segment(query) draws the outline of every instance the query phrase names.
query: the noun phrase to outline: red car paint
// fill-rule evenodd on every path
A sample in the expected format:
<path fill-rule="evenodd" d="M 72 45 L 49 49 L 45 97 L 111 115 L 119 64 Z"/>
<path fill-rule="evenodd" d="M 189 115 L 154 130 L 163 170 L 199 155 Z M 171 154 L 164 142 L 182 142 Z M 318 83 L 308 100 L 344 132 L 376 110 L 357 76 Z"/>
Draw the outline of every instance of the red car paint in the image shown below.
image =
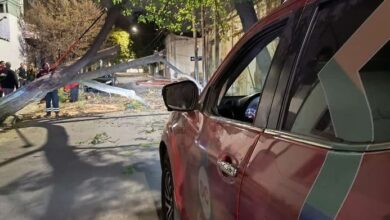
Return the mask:
<path fill-rule="evenodd" d="M 390 192 L 387 188 L 390 183 L 390 176 L 388 170 L 390 163 L 390 154 L 385 147 L 375 153 L 368 150 L 348 150 L 333 148 L 324 144 L 305 141 L 270 130 L 260 129 L 253 126 L 243 125 L 230 120 L 222 120 L 202 111 L 195 111 L 182 113 L 176 112 L 172 114 L 162 139 L 162 148 L 166 149 L 171 161 L 175 189 L 174 193 L 176 206 L 182 219 L 328 219 L 390 219 Z M 340 208 L 325 210 L 334 215 L 329 215 L 324 211 L 311 207 L 310 200 L 321 185 L 321 174 L 328 174 L 326 167 L 333 154 L 342 161 L 342 158 L 352 156 L 361 157 L 360 161 L 355 164 L 357 168 L 349 188 L 345 190 L 345 198 L 339 199 L 338 194 L 334 196 L 335 202 L 338 198 Z M 229 64 L 234 60 L 242 47 L 267 26 L 295 12 L 302 10 L 317 1 L 295 0 L 289 1 L 253 26 L 235 46 L 210 80 L 200 97 L 201 102 L 205 101 L 208 90 L 220 80 L 220 76 Z M 234 177 L 229 177 L 223 174 L 215 165 L 218 161 L 227 161 L 238 168 L 238 175 Z M 204 168 L 208 173 L 207 185 L 201 178 L 200 172 Z M 331 203 L 333 196 L 329 195 L 329 200 L 324 199 L 325 203 Z M 209 217 L 207 205 L 211 205 Z M 318 197 L 311 200 L 322 200 Z M 338 180 L 331 180 L 336 184 Z"/>
<path fill-rule="evenodd" d="M 240 219 L 297 219 L 301 208 L 310 189 L 323 163 L 326 154 L 326 150 L 314 148 L 305 144 L 299 144 L 275 138 L 273 135 L 263 134 L 260 138 L 249 162 L 246 171 L 241 191 L 240 208 Z M 255 209 L 253 204 L 257 204 Z"/>
<path fill-rule="evenodd" d="M 359 173 L 356 178 L 355 182 L 339 214 L 337 219 L 343 220 L 354 219 L 358 220 L 369 219 L 383 219 L 385 220 L 390 219 L 390 192 L 389 188 L 390 180 L 389 170 L 390 164 L 390 152 L 373 152 L 371 153 L 366 153 L 364 156 Z"/>

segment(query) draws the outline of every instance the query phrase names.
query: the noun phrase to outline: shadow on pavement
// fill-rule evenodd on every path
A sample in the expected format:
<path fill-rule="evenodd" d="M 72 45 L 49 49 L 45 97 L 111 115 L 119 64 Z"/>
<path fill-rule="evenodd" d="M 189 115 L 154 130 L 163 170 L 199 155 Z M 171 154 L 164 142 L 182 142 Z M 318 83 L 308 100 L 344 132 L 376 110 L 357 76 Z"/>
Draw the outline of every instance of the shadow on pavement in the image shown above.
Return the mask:
<path fill-rule="evenodd" d="M 61 220 L 70 219 L 95 219 L 109 211 L 111 214 L 114 210 L 123 211 L 122 202 L 118 195 L 125 195 L 133 192 L 128 192 L 128 188 L 123 183 L 127 181 L 133 181 L 121 173 L 125 165 L 121 162 L 111 162 L 107 161 L 101 165 L 93 165 L 81 160 L 80 155 L 74 151 L 80 149 L 68 145 L 68 135 L 63 127 L 47 123 L 41 122 L 33 125 L 46 128 L 48 133 L 48 141 L 41 149 L 34 150 L 0 163 L 0 167 L 43 150 L 46 159 L 52 170 L 50 174 L 36 172 L 26 174 L 5 186 L 0 189 L 0 195 L 8 195 L 18 192 L 29 192 L 39 190 L 46 187 L 51 186 L 52 188 L 47 204 L 46 209 L 42 216 L 33 216 L 37 214 L 27 213 L 23 216 L 29 216 L 33 219 Z M 160 183 L 155 181 L 159 178 L 159 161 L 156 159 L 137 163 L 133 166 L 137 172 L 143 172 L 149 186 L 142 186 L 143 188 L 160 191 Z M 152 219 L 152 216 L 160 215 L 159 202 L 155 200 L 153 213 L 147 213 L 142 210 L 134 212 L 142 219 Z M 83 158 L 92 158 L 93 160 L 104 161 L 102 153 L 91 150 L 88 155 L 83 155 Z M 138 205 L 143 202 L 136 199 L 130 201 L 131 205 Z M 29 213 L 29 208 L 20 208 L 25 211 Z M 107 219 L 116 219 L 115 216 L 104 218 Z M 74 207 L 76 203 L 82 205 L 78 207 Z M 137 184 L 145 184 L 142 181 Z M 22 201 L 16 205 L 22 205 Z"/>

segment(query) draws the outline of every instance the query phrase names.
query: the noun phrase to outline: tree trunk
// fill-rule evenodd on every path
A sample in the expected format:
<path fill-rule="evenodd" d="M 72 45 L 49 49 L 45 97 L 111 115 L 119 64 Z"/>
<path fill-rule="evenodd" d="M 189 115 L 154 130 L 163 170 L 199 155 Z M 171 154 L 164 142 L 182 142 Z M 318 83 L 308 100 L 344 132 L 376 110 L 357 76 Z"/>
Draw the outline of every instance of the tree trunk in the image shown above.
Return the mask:
<path fill-rule="evenodd" d="M 214 11 L 213 9 L 214 17 L 213 25 L 214 37 L 214 56 L 213 71 L 214 71 L 218 68 L 219 64 L 219 43 L 220 41 L 218 24 L 219 20 L 218 9 L 218 4 L 217 0 L 214 0 Z"/>
<path fill-rule="evenodd" d="M 206 64 L 207 59 L 206 58 L 206 54 L 207 50 L 206 45 L 207 47 L 206 38 L 206 34 L 205 27 L 206 29 L 205 16 L 205 10 L 204 5 L 202 2 L 201 9 L 201 24 L 202 42 L 202 74 L 202 85 L 205 86 L 207 82 Z"/>
<path fill-rule="evenodd" d="M 194 77 L 197 82 L 199 82 L 199 67 L 198 50 L 198 42 L 197 37 L 196 20 L 196 12 L 194 8 L 193 12 L 192 25 L 193 36 L 194 42 Z"/>
<path fill-rule="evenodd" d="M 234 5 L 237 12 L 239 16 L 243 27 L 243 31 L 246 32 L 250 29 L 251 26 L 255 24 L 258 20 L 255 9 L 253 0 L 242 0 L 238 1 L 235 1 Z"/>
<path fill-rule="evenodd" d="M 240 1 L 236 1 L 235 3 L 235 7 L 238 14 L 240 18 L 244 32 L 248 32 L 249 29 L 258 21 L 253 0 L 242 0 Z M 263 48 L 266 50 L 260 51 L 262 52 L 258 54 L 256 58 L 256 68 L 254 74 L 254 79 L 256 83 L 254 84 L 259 85 L 263 85 L 264 81 L 266 77 L 265 77 L 269 70 L 267 68 L 271 59 L 271 57 L 267 49 Z"/>

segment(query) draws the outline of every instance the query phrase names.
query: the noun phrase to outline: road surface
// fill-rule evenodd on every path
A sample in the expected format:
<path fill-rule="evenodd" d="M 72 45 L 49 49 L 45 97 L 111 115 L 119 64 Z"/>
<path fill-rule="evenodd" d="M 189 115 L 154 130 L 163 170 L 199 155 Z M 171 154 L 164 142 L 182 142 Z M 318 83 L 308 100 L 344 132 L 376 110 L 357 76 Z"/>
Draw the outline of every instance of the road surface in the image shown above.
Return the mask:
<path fill-rule="evenodd" d="M 49 220 L 82 219 L 116 220 L 127 219 L 157 219 L 160 211 L 160 168 L 158 152 L 158 145 L 163 127 L 168 117 L 167 113 L 141 114 L 115 113 L 99 116 L 68 119 L 31 121 L 18 124 L 18 128 L 0 133 L 0 219 L 45 219 Z"/>

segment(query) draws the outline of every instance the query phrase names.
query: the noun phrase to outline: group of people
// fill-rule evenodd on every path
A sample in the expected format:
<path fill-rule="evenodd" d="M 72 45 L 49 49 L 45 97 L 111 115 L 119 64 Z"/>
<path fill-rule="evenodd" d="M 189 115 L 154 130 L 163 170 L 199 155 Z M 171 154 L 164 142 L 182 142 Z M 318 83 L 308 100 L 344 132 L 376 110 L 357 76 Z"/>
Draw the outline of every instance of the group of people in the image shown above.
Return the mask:
<path fill-rule="evenodd" d="M 27 68 L 25 64 L 21 63 L 19 68 L 15 71 L 11 69 L 11 63 L 9 62 L 0 61 L 0 98 L 8 95 L 18 89 L 39 78 L 49 74 L 52 74 L 54 70 L 49 67 L 51 66 L 47 63 L 44 63 L 39 71 L 36 70 L 33 64 L 32 64 Z M 59 117 L 59 98 L 57 89 L 56 89 L 46 94 L 45 98 L 46 104 L 46 117 L 50 117 L 53 111 L 56 117 Z M 74 83 L 66 86 L 65 89 L 70 91 L 70 101 L 73 102 L 77 101 L 78 97 L 78 83 Z"/>
<path fill-rule="evenodd" d="M 27 69 L 27 66 L 23 63 L 21 63 L 19 68 L 15 71 L 11 68 L 11 64 L 10 62 L 0 61 L 0 97 L 2 97 L 8 95 L 18 88 L 27 84 L 30 82 L 34 81 L 36 77 L 35 72 L 36 74 L 36 70 L 33 64 L 31 64 Z"/>

